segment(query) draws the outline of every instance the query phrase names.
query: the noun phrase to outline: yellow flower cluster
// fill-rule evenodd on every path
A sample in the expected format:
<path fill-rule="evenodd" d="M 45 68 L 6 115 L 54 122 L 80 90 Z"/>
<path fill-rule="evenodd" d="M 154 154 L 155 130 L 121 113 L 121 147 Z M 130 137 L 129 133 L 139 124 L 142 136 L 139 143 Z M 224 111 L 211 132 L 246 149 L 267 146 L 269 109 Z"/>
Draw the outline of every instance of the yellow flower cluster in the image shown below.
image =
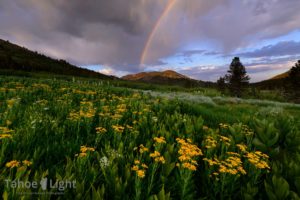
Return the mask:
<path fill-rule="evenodd" d="M 142 144 L 140 144 L 139 147 L 136 147 L 132 150 L 139 150 L 139 151 L 141 154 L 145 152 L 148 152 L 150 150 L 147 148 Z"/>
<path fill-rule="evenodd" d="M 197 161 L 194 159 L 198 156 L 202 156 L 203 154 L 200 148 L 199 148 L 195 145 L 191 143 L 193 142 L 189 139 L 186 140 L 178 138 L 176 140 L 180 145 L 180 149 L 178 150 L 179 156 L 179 158 L 178 158 L 181 164 L 177 163 L 177 166 L 181 166 L 192 171 L 196 171 Z"/>
<path fill-rule="evenodd" d="M 240 151 L 245 152 L 247 151 L 247 146 L 243 144 L 236 144 L 237 148 L 238 147 Z"/>
<path fill-rule="evenodd" d="M 97 93 L 97 92 L 89 90 L 88 91 L 74 90 L 73 89 L 73 93 L 77 94 L 88 95 L 96 95 Z"/>
<path fill-rule="evenodd" d="M 115 131 L 119 133 L 122 133 L 124 130 L 126 128 L 120 125 L 112 125 L 112 127 L 114 130 Z"/>
<path fill-rule="evenodd" d="M 209 149 L 214 148 L 217 146 L 217 140 L 216 140 L 211 136 L 207 136 L 205 140 L 205 148 Z"/>
<path fill-rule="evenodd" d="M 242 174 L 246 174 L 246 172 L 243 167 L 242 164 L 241 158 L 237 156 L 231 156 L 227 158 L 225 161 L 221 161 L 221 164 L 219 166 L 219 172 L 222 173 L 228 173 L 234 175 L 238 174 L 238 173 Z"/>
<path fill-rule="evenodd" d="M 153 138 L 155 142 L 160 144 L 161 143 L 166 143 L 165 138 L 163 137 L 155 137 Z"/>
<path fill-rule="evenodd" d="M 135 171 L 137 176 L 141 178 L 144 178 L 145 176 L 146 168 L 147 170 L 148 166 L 146 164 L 142 163 L 138 160 L 136 160 L 135 159 L 134 164 L 132 168 L 131 167 L 132 171 Z"/>
<path fill-rule="evenodd" d="M 20 166 L 20 162 L 16 160 L 13 160 L 11 161 L 5 164 L 7 165 L 4 165 L 8 168 L 20 167 L 18 166 Z"/>
<path fill-rule="evenodd" d="M 229 125 L 224 123 L 220 123 L 219 125 L 221 129 L 228 129 L 229 127 Z"/>
<path fill-rule="evenodd" d="M 68 118 L 69 120 L 76 121 L 80 119 L 81 117 L 86 118 L 91 118 L 95 116 L 96 111 L 94 107 L 92 102 L 89 102 L 85 100 L 84 100 L 80 102 L 80 108 L 79 112 L 73 111 L 70 113 Z"/>
<path fill-rule="evenodd" d="M 79 154 L 75 154 L 75 156 L 82 157 L 88 156 L 87 155 L 87 153 L 90 152 L 94 152 L 95 150 L 95 148 L 83 146 L 81 146 L 80 149 L 80 153 Z"/>
<path fill-rule="evenodd" d="M 116 112 L 119 113 L 123 113 L 127 111 L 126 106 L 126 104 L 119 104 L 118 106 L 117 104 Z"/>
<path fill-rule="evenodd" d="M 220 141 L 225 143 L 225 145 L 229 146 L 231 141 L 229 138 L 221 135 L 218 137 L 220 137 Z"/>
<path fill-rule="evenodd" d="M 103 134 L 107 132 L 107 130 L 105 128 L 101 127 L 96 127 L 96 133 L 101 134 Z"/>
<path fill-rule="evenodd" d="M 27 160 L 24 160 L 21 162 L 16 160 L 11 160 L 13 161 L 7 162 L 5 166 L 8 168 L 12 168 L 19 167 L 21 163 L 24 165 L 22 166 L 28 166 L 32 165 L 32 162 Z"/>
<path fill-rule="evenodd" d="M 80 106 L 81 108 L 79 112 L 79 114 L 81 117 L 90 118 L 94 117 L 96 112 L 95 108 L 93 107 L 93 103 L 88 101 L 83 100 L 85 101 L 80 102 Z"/>
<path fill-rule="evenodd" d="M 6 101 L 7 103 L 8 108 L 12 108 L 14 104 L 16 101 L 15 99 L 11 99 Z"/>
<path fill-rule="evenodd" d="M 10 134 L 0 134 L 0 139 L 11 138 L 12 138 L 12 135 Z"/>
<path fill-rule="evenodd" d="M 154 158 L 154 161 L 157 162 L 161 162 L 163 165 L 165 162 L 165 160 L 163 156 L 161 156 L 160 152 L 156 151 L 152 152 L 154 153 L 150 153 L 150 157 Z"/>
<path fill-rule="evenodd" d="M 256 152 L 250 152 L 245 155 L 245 157 L 247 157 L 249 162 L 255 166 L 256 167 L 260 169 L 270 169 L 270 167 L 267 162 L 266 160 L 269 158 L 268 155 L 264 154 L 263 153 L 259 151 L 254 151 Z"/>
<path fill-rule="evenodd" d="M 224 160 L 222 161 L 216 158 L 210 159 L 206 158 L 202 159 L 207 162 L 208 162 L 209 166 L 216 166 L 218 167 L 218 171 L 216 172 L 211 173 L 216 176 L 220 174 L 218 173 L 225 173 L 234 175 L 239 174 L 246 174 L 246 172 L 243 167 L 242 164 L 243 164 L 241 160 L 240 155 L 234 152 L 227 152 L 230 156 Z"/>
<path fill-rule="evenodd" d="M 13 130 L 8 129 L 10 128 L 4 127 L 0 127 L 0 133 L 5 134 L 7 134 L 13 132 Z"/>
<path fill-rule="evenodd" d="M 46 90 L 51 90 L 51 87 L 49 85 L 45 84 L 33 84 L 32 87 L 34 88 Z"/>

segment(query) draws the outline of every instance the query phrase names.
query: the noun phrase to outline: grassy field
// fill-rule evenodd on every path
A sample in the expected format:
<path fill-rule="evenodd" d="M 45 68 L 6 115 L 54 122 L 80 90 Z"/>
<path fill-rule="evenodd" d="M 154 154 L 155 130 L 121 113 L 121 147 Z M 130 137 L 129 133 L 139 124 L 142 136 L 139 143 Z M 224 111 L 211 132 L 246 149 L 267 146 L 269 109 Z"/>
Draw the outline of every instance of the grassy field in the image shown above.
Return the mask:
<path fill-rule="evenodd" d="M 0 193 L 4 199 L 160 199 L 300 199 L 300 106 L 295 104 L 249 99 L 240 99 L 218 96 L 217 92 L 212 94 L 204 90 L 185 92 L 171 92 L 135 90 L 118 87 L 107 82 L 76 80 L 41 79 L 0 76 Z M 30 184 L 37 182 L 37 188 Z"/>

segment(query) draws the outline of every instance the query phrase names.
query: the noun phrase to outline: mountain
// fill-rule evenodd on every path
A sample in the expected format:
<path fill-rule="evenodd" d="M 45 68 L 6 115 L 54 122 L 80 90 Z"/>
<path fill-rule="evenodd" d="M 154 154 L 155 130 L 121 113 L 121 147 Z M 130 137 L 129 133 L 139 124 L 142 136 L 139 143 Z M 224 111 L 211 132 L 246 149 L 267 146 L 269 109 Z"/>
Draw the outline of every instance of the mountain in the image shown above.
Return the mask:
<path fill-rule="evenodd" d="M 289 71 L 279 74 L 269 79 L 265 80 L 255 83 L 252 84 L 252 85 L 261 89 L 277 89 L 285 87 L 287 83 L 286 79 L 289 75 Z"/>
<path fill-rule="evenodd" d="M 45 72 L 53 74 L 66 75 L 84 77 L 92 78 L 109 79 L 114 79 L 117 77 L 109 76 L 105 75 L 94 71 L 78 67 L 70 64 L 64 60 L 60 60 L 54 59 L 36 52 L 34 52 L 24 47 L 21 47 L 15 44 L 0 39 L 0 70 L 10 70 L 14 71 L 16 70 L 20 71 L 33 72 Z"/>
<path fill-rule="evenodd" d="M 159 72 L 156 71 L 152 72 L 142 72 L 140 73 L 127 75 L 122 77 L 122 79 L 136 81 L 149 81 L 153 79 L 157 79 L 159 77 L 171 79 L 190 79 L 190 78 L 184 75 L 183 75 L 171 70 L 165 70 L 167 71 Z"/>
<path fill-rule="evenodd" d="M 281 74 L 275 76 L 270 79 L 272 80 L 279 79 L 283 79 L 288 77 L 289 75 L 289 71 L 288 71 L 286 72 L 285 72 Z"/>
<path fill-rule="evenodd" d="M 187 87 L 208 86 L 212 83 L 200 81 L 198 80 L 192 79 L 186 76 L 171 70 L 167 70 L 160 72 L 156 71 L 150 72 L 142 72 L 140 73 L 127 75 L 122 77 L 122 79 L 131 81 L 142 82 L 157 84 L 172 85 L 177 85 Z"/>

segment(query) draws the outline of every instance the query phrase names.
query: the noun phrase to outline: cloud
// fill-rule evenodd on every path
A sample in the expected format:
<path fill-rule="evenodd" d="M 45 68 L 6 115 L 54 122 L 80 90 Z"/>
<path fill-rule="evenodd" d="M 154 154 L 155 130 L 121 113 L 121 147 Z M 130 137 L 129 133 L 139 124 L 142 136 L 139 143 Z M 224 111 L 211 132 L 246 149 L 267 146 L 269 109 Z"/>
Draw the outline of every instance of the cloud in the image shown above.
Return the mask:
<path fill-rule="evenodd" d="M 57 58 L 65 59 L 77 65 L 96 65 L 107 66 L 116 71 L 136 72 L 145 69 L 169 64 L 164 58 L 180 55 L 187 58 L 181 62 L 190 63 L 195 55 L 208 56 L 216 56 L 224 54 L 229 54 L 238 49 L 244 48 L 250 44 L 256 44 L 264 40 L 284 35 L 294 30 L 299 30 L 300 13 L 300 0 L 212 0 L 208 1 L 202 0 L 177 0 L 174 6 L 162 21 L 153 38 L 146 57 L 144 66 L 139 66 L 142 52 L 149 36 L 167 4 L 169 0 L 97 0 L 74 0 L 70 1 L 64 0 L 41 1 L 37 0 L 0 0 L 0 37 Z M 283 54 L 283 50 L 276 50 L 274 45 L 252 52 L 245 53 L 244 56 L 251 56 L 262 55 L 269 56 L 273 53 L 277 55 Z M 291 42 L 280 45 L 287 48 L 289 53 L 295 53 L 295 49 L 300 44 Z M 218 69 L 211 69 L 217 73 Z M 200 50 L 189 50 L 195 48 Z M 183 49 L 187 49 L 184 53 Z"/>
<path fill-rule="evenodd" d="M 271 45 L 265 46 L 260 49 L 258 49 L 254 51 L 242 53 L 237 56 L 251 58 L 270 57 L 281 56 L 300 55 L 300 42 L 290 41 L 282 41 L 284 42 L 280 42 L 274 45 Z"/>

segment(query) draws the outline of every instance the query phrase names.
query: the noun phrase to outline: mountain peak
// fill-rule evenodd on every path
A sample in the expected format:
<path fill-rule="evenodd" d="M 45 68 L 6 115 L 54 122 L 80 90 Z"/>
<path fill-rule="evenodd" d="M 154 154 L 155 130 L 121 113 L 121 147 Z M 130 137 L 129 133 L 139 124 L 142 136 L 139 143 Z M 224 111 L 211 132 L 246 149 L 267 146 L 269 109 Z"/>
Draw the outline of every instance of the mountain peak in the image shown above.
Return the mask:
<path fill-rule="evenodd" d="M 186 76 L 172 70 L 166 70 L 161 72 L 157 71 L 147 72 L 142 72 L 135 74 L 130 74 L 122 77 L 122 79 L 129 80 L 133 80 L 137 81 L 139 80 L 144 81 L 155 78 L 155 77 L 158 78 L 175 79 L 190 79 L 190 78 Z"/>

